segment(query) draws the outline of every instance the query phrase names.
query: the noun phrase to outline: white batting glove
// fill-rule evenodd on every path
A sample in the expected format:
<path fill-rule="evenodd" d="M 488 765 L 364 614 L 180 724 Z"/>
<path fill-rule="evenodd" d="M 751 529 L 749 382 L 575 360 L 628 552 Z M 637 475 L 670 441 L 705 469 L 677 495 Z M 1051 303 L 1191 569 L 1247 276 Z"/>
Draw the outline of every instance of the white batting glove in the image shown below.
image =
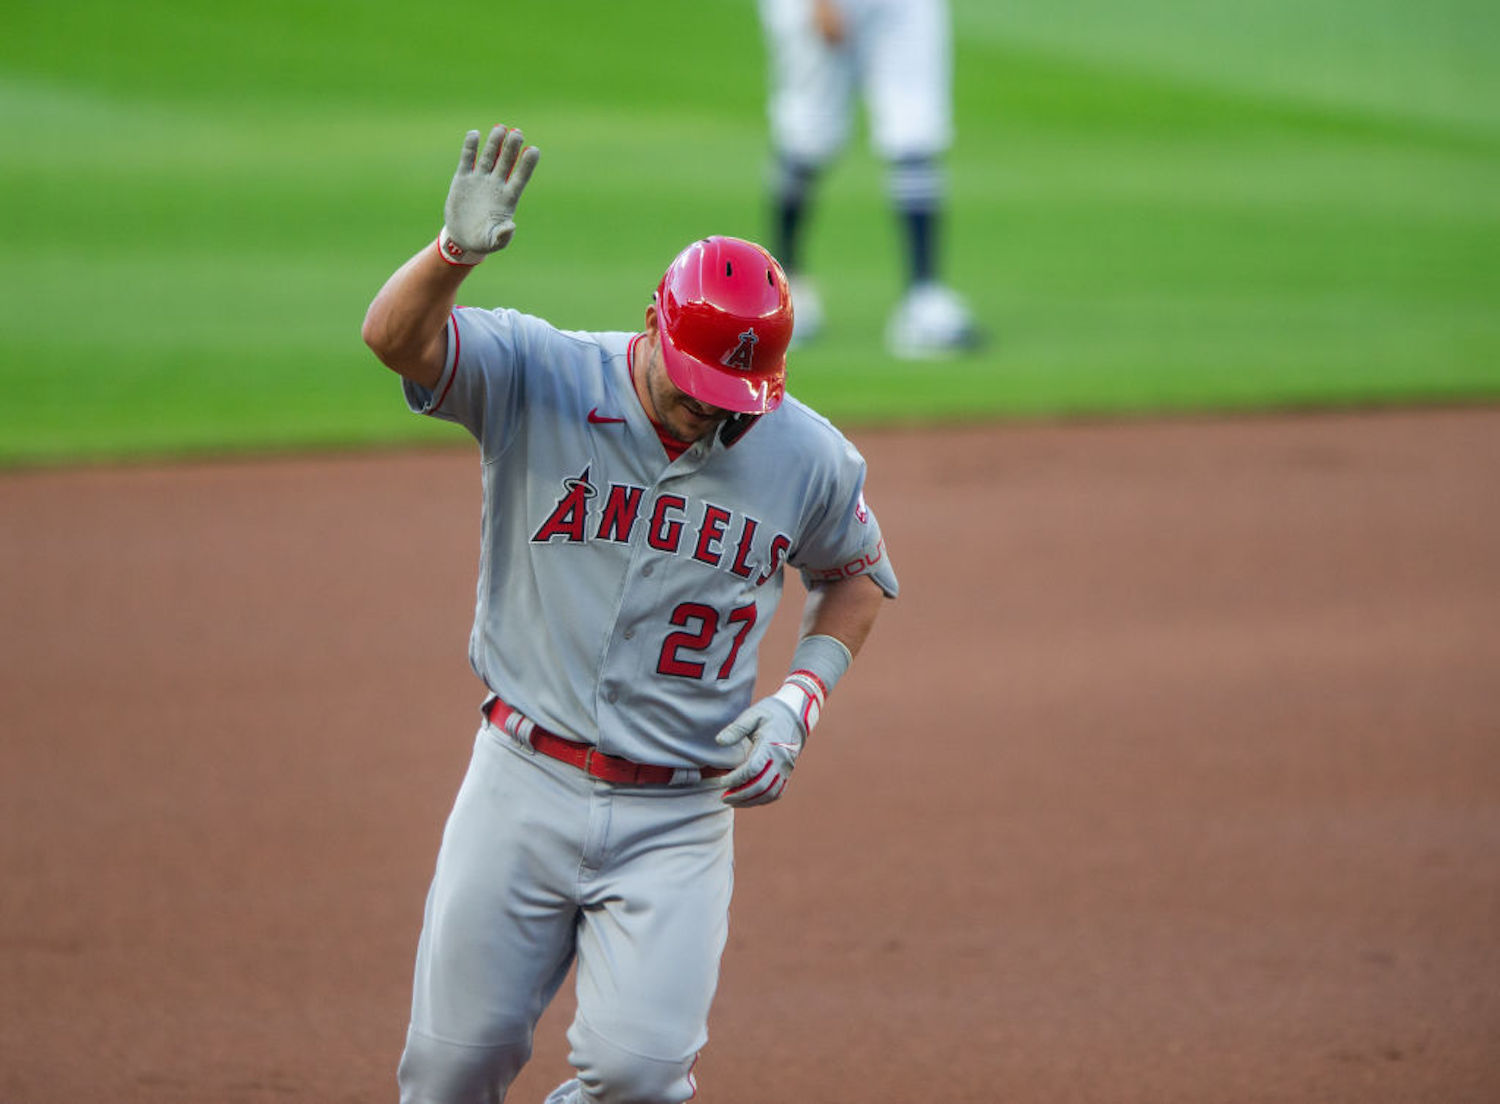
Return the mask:
<path fill-rule="evenodd" d="M 744 762 L 724 779 L 723 801 L 731 806 L 744 807 L 770 803 L 781 797 L 806 739 L 818 719 L 827 693 L 820 680 L 809 672 L 795 670 L 776 693 L 750 706 L 716 736 L 716 743 L 726 747 L 750 739 L 750 749 Z"/>
<path fill-rule="evenodd" d="M 514 211 L 540 157 L 540 150 L 525 145 L 521 130 L 500 126 L 493 127 L 481 153 L 478 130 L 467 132 L 459 161 L 444 207 L 445 224 L 440 237 L 440 249 L 444 259 L 455 265 L 475 265 L 488 255 L 507 246 L 515 230 Z"/>

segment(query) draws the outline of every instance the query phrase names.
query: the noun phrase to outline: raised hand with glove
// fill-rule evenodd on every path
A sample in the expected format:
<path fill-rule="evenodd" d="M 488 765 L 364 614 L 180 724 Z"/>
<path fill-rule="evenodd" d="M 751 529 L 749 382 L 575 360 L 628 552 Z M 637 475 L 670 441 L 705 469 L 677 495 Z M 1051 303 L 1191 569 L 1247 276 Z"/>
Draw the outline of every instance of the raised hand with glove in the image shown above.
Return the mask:
<path fill-rule="evenodd" d="M 805 636 L 794 653 L 791 672 L 775 693 L 751 705 L 717 735 L 716 742 L 723 747 L 750 741 L 745 761 L 724 779 L 724 803 L 738 807 L 761 805 L 777 800 L 786 787 L 805 742 L 819 718 L 829 692 L 851 664 L 851 652 L 841 641 L 829 635 Z"/>
<path fill-rule="evenodd" d="M 480 132 L 471 130 L 465 137 L 458 169 L 452 179 L 444 208 L 445 223 L 434 250 L 430 244 L 390 276 L 371 304 L 362 329 L 363 339 L 384 364 L 423 388 L 436 386 L 448 358 L 446 330 L 460 284 L 485 256 L 506 246 L 515 232 L 515 209 L 541 155 L 537 148 L 525 146 L 521 130 L 496 125 L 480 153 Z"/>
<path fill-rule="evenodd" d="M 444 207 L 445 224 L 440 237 L 440 248 L 444 259 L 455 265 L 473 266 L 490 254 L 507 246 L 515 230 L 514 212 L 541 154 L 535 147 L 525 146 L 522 131 L 497 124 L 490 133 L 481 153 L 479 149 L 480 132 L 468 131 Z"/>

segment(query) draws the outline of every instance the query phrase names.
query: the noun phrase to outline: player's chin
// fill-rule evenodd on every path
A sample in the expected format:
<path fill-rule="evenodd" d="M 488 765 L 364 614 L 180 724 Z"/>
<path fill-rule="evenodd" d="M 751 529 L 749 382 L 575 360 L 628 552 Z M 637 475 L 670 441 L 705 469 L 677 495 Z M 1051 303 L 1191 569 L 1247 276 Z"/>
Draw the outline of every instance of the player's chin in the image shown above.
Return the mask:
<path fill-rule="evenodd" d="M 715 408 L 696 408 L 683 404 L 678 407 L 678 425 L 674 428 L 678 436 L 684 440 L 696 440 L 714 431 L 727 417 L 727 413 Z"/>

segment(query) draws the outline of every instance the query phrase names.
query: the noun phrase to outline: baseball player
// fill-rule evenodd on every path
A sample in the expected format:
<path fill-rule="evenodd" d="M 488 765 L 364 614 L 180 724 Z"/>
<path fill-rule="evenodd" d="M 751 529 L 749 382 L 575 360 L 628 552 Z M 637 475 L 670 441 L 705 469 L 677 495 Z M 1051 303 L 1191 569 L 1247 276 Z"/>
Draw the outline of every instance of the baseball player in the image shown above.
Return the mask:
<path fill-rule="evenodd" d="M 637 332 L 570 332 L 510 309 L 455 308 L 457 290 L 472 267 L 510 242 L 515 208 L 539 158 L 518 131 L 496 126 L 480 151 L 480 132 L 468 133 L 445 206 L 443 232 L 390 277 L 369 308 L 362 336 L 379 358 L 402 376 L 412 410 L 461 424 L 479 442 L 483 485 L 481 556 L 469 660 L 487 689 L 471 762 L 444 830 L 417 950 L 410 1024 L 398 1074 L 402 1102 L 499 1102 L 530 1054 L 535 1023 L 576 961 L 577 1013 L 568 1031 L 574 1076 L 548 1096 L 546 1104 L 672 1104 L 689 1099 L 728 928 L 734 811 L 778 800 L 825 703 L 897 585 L 879 525 L 864 498 L 865 462 L 830 423 L 785 393 L 785 357 L 794 319 L 784 272 L 761 246 L 720 236 L 689 244 L 666 268 Z M 791 566 L 809 588 L 790 672 L 775 693 L 754 702 L 758 650 Z"/>
<path fill-rule="evenodd" d="M 770 65 L 768 112 L 774 159 L 772 176 L 774 251 L 790 276 L 797 316 L 796 341 L 814 339 L 822 327 L 821 296 L 804 270 L 801 246 L 815 180 L 848 142 L 856 95 L 867 104 L 873 146 L 886 163 L 889 195 L 902 227 L 906 256 L 906 290 L 887 325 L 887 345 L 895 355 L 910 358 L 940 356 L 977 344 L 978 334 L 965 301 L 939 280 L 938 242 L 943 186 L 939 159 L 952 143 L 951 33 L 947 0 L 759 0 Z"/>

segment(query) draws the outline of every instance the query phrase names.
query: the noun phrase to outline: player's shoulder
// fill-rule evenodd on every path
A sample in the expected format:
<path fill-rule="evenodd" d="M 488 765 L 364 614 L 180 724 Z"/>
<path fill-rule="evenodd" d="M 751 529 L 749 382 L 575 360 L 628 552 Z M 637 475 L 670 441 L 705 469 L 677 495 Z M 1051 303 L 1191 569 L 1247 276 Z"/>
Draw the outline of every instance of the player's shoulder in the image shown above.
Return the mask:
<path fill-rule="evenodd" d="M 454 314 L 467 323 L 488 329 L 514 331 L 545 339 L 555 339 L 564 343 L 599 346 L 623 346 L 628 344 L 630 334 L 565 329 L 549 320 L 512 307 L 486 307 L 458 306 Z"/>
<path fill-rule="evenodd" d="M 597 348 L 606 358 L 626 358 L 631 342 L 638 334 L 626 331 L 604 331 L 558 330 L 557 332 L 561 340 Z"/>
<path fill-rule="evenodd" d="M 565 329 L 544 318 L 510 307 L 485 308 L 464 306 L 456 309 L 455 314 L 464 325 L 487 333 L 513 346 L 518 353 L 553 362 L 576 358 L 608 360 L 626 355 L 633 334 L 625 332 Z"/>
<path fill-rule="evenodd" d="M 831 420 L 795 396 L 787 394 L 778 408 L 763 417 L 753 433 L 747 435 L 746 440 L 759 435 L 759 446 L 775 450 L 788 458 L 795 457 L 807 462 L 820 457 L 834 463 L 861 460 L 857 449 Z"/>
<path fill-rule="evenodd" d="M 831 420 L 788 391 L 774 413 L 785 417 L 791 424 L 799 427 L 799 431 L 812 433 L 842 435 Z"/>
<path fill-rule="evenodd" d="M 788 392 L 776 410 L 765 416 L 766 424 L 778 427 L 781 432 L 800 439 L 819 443 L 845 441 L 844 435 L 827 417 Z"/>

